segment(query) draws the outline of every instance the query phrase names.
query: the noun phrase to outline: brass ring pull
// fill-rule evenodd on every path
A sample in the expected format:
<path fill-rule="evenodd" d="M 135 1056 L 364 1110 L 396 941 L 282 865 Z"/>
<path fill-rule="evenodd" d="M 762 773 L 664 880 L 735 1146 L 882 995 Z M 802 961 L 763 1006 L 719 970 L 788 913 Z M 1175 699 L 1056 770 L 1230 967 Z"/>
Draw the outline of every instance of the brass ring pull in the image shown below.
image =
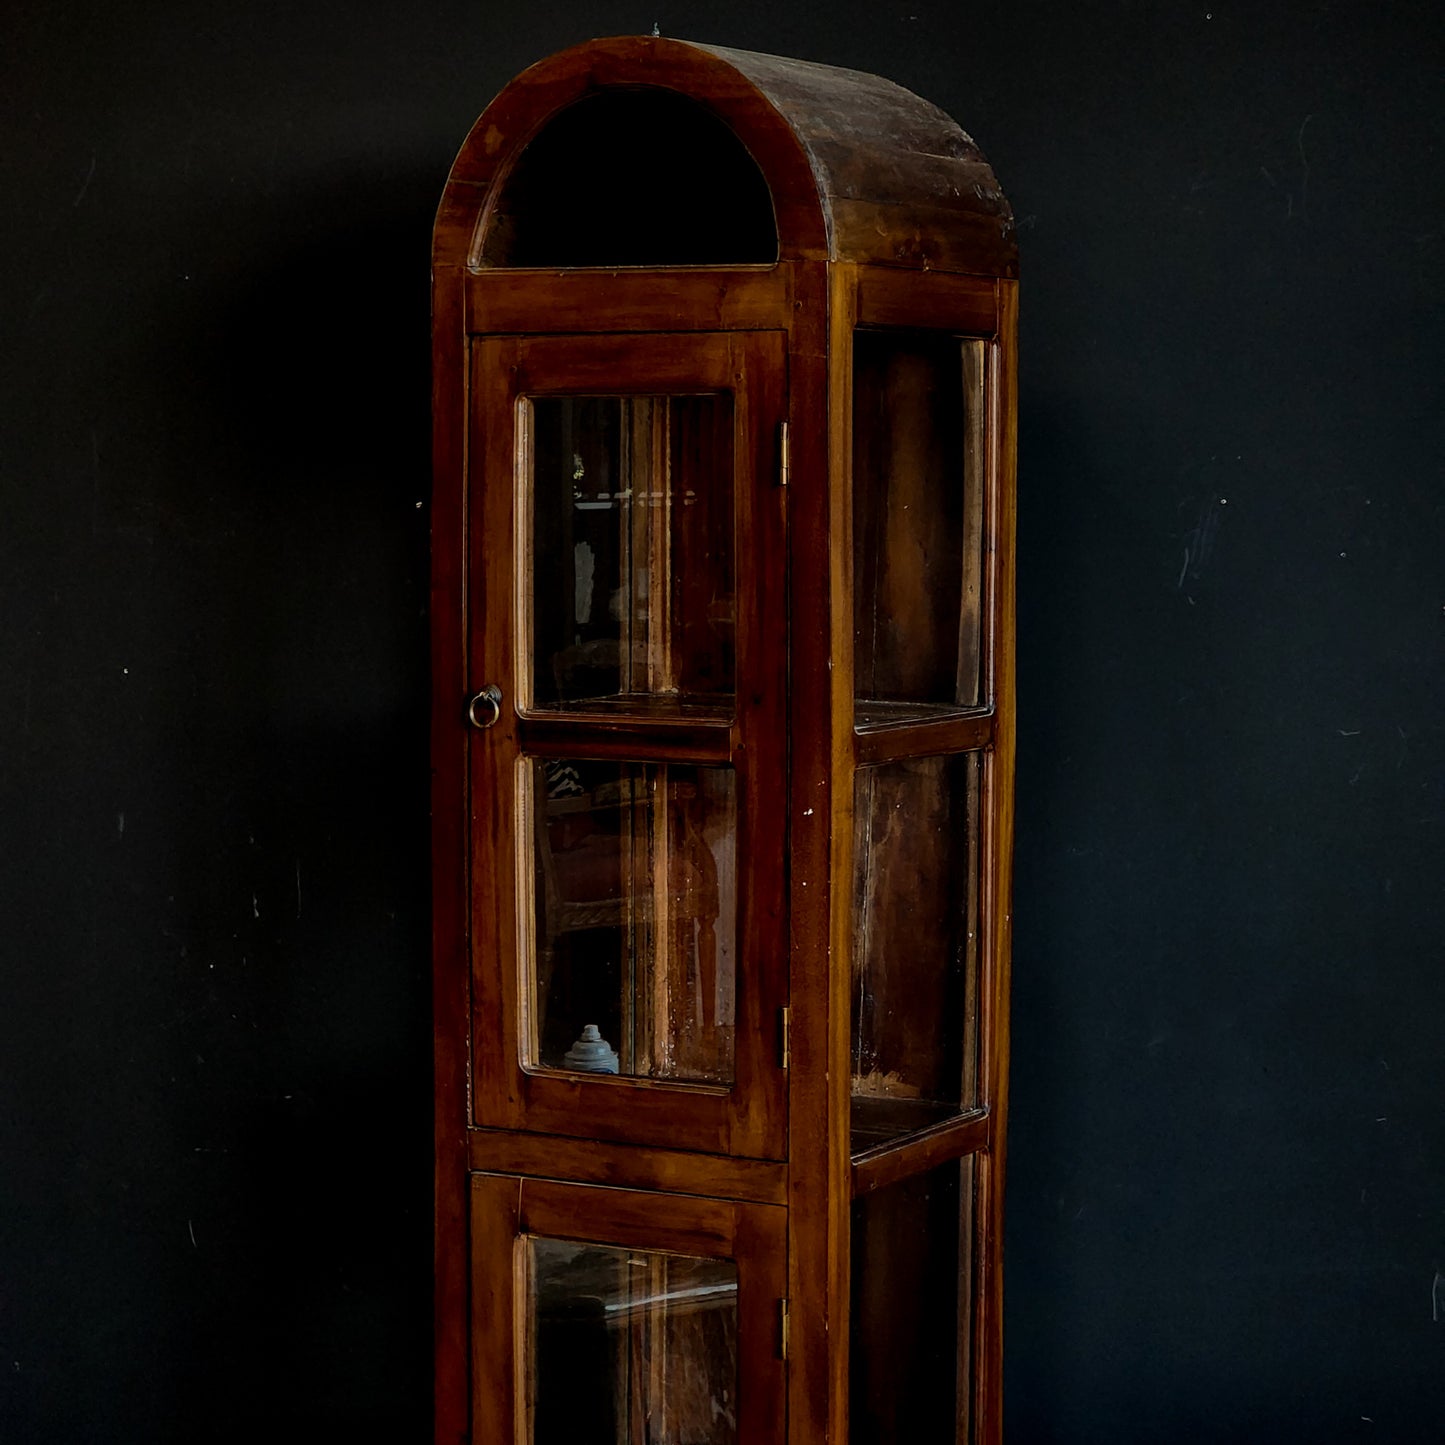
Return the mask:
<path fill-rule="evenodd" d="M 480 730 L 484 730 L 493 726 L 500 719 L 502 695 L 500 688 L 493 684 L 486 687 L 472 698 L 467 707 L 467 719 L 471 726 Z"/>

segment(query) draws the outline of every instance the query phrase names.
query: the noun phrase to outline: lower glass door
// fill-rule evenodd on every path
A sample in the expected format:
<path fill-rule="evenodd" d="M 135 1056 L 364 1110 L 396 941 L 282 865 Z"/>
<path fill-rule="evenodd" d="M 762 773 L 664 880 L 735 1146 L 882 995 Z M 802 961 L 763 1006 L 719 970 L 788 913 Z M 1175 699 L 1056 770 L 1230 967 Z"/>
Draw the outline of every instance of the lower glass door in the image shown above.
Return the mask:
<path fill-rule="evenodd" d="M 473 1439 L 521 1445 L 782 1445 L 785 1411 L 780 1305 L 786 1280 L 786 1212 L 773 1206 L 478 1174 L 472 1177 L 473 1325 Z"/>
<path fill-rule="evenodd" d="M 528 1236 L 525 1265 L 528 1281 L 525 1304 L 528 1325 L 524 1371 L 526 1420 L 522 1436 L 537 1445 L 574 1445 L 579 1439 L 616 1445 L 658 1441 L 734 1445 L 737 1440 L 738 1360 L 738 1273 L 735 1261 Z"/>

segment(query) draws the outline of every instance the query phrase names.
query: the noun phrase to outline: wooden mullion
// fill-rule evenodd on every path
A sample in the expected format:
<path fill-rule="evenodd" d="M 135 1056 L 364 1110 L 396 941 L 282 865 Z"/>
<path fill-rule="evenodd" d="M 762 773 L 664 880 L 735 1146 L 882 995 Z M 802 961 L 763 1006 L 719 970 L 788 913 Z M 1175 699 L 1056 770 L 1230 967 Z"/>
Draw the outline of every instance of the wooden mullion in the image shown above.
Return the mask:
<path fill-rule="evenodd" d="M 708 763 L 723 764 L 731 761 L 735 751 L 735 728 L 731 723 L 673 722 L 650 722 L 609 716 L 593 719 L 575 713 L 563 716 L 535 715 L 519 719 L 518 732 L 521 747 L 527 754 L 548 757 Z"/>
<path fill-rule="evenodd" d="M 497 1175 L 473 1174 L 470 1180 L 471 1310 L 471 1440 L 510 1445 L 518 1438 L 518 1411 L 527 1397 L 521 1376 L 526 1359 L 518 1360 L 518 1344 L 526 1335 L 519 1327 L 526 1300 L 520 1287 L 517 1243 L 520 1231 L 521 1181 Z"/>
<path fill-rule="evenodd" d="M 735 389 L 733 468 L 736 528 L 736 729 L 733 761 L 737 774 L 738 822 L 738 964 L 740 980 L 735 1021 L 738 1135 L 787 1140 L 787 1085 L 772 1043 L 780 1010 L 788 1001 L 788 816 L 787 809 L 789 684 L 784 624 L 772 609 L 786 583 L 788 523 L 784 491 L 774 485 L 779 429 L 788 405 L 787 345 L 782 332 L 732 337 L 729 342 L 729 368 Z"/>
<path fill-rule="evenodd" d="M 828 522 L 831 655 L 829 677 L 828 732 L 832 781 L 829 857 L 829 925 L 833 963 L 829 970 L 828 1040 L 830 1129 L 828 1167 L 829 1228 L 835 1254 L 830 1262 L 829 1330 L 831 1334 L 828 1439 L 848 1440 L 848 1364 L 845 1343 L 849 1332 L 851 1265 L 850 1169 L 851 1035 L 851 967 L 838 966 L 852 959 L 855 802 L 852 757 L 854 708 L 857 694 L 853 640 L 855 605 L 853 576 L 853 458 L 854 332 L 857 326 L 858 267 L 834 266 L 830 271 L 828 314 L 829 393 L 828 398 Z"/>
<path fill-rule="evenodd" d="M 958 656 L 955 695 L 971 702 L 988 704 L 987 673 L 991 615 L 986 600 L 988 567 L 985 542 L 991 518 L 992 488 L 988 455 L 990 428 L 989 353 L 995 349 L 978 342 L 961 343 L 961 364 L 965 395 L 960 400 L 964 423 L 964 514 Z"/>
<path fill-rule="evenodd" d="M 988 950 L 985 902 L 986 891 L 984 838 L 988 825 L 986 820 L 988 763 L 985 755 L 967 769 L 965 815 L 969 822 L 964 863 L 965 875 L 959 888 L 965 899 L 964 916 L 972 925 L 972 948 L 965 950 L 962 1017 L 965 1029 L 965 1046 L 961 1059 L 960 1098 L 970 1107 L 980 1105 L 987 1095 L 987 1085 L 981 1082 L 987 1070 L 982 1037 L 982 981 Z"/>
<path fill-rule="evenodd" d="M 738 1367 L 738 1445 L 785 1445 L 791 1411 L 788 1378 L 791 1367 L 785 1363 L 778 1333 L 779 1304 L 788 1293 L 788 1212 L 761 1206 L 739 1206 L 733 1253 L 738 1269 L 739 1309 Z"/>
<path fill-rule="evenodd" d="M 619 508 L 616 514 L 619 556 L 619 573 L 623 594 L 634 601 L 621 620 L 619 643 L 622 654 L 619 671 L 619 684 L 622 691 L 630 693 L 645 691 L 635 674 L 637 651 L 637 611 L 635 603 L 635 582 L 639 551 L 645 552 L 645 538 L 638 535 L 646 520 L 646 493 L 639 485 L 639 473 L 646 473 L 645 465 L 639 467 L 636 416 L 639 402 L 634 398 L 621 402 L 618 444 L 618 466 L 632 505 Z"/>
<path fill-rule="evenodd" d="M 668 1062 L 663 1052 L 674 982 L 674 971 L 682 964 L 674 947 L 673 906 L 674 880 L 678 864 L 674 839 L 673 810 L 669 793 L 669 773 L 666 763 L 644 768 L 649 806 L 646 835 L 648 875 L 651 881 L 651 913 L 647 925 L 650 996 L 645 1016 L 644 1049 L 649 1057 L 649 1074 L 656 1075 Z"/>
<path fill-rule="evenodd" d="M 955 1319 L 956 1340 L 954 1349 L 956 1432 L 959 1445 L 982 1445 L 975 1433 L 975 1360 L 978 1347 L 977 1325 L 978 1313 L 978 1154 L 966 1156 L 971 1167 L 965 1169 L 960 1159 L 960 1206 L 956 1232 L 959 1288 Z"/>
<path fill-rule="evenodd" d="M 509 382 L 517 356 L 516 342 L 473 343 L 472 448 L 467 487 L 470 509 L 467 532 L 470 626 L 467 693 L 492 683 L 501 689 L 504 702 L 492 729 L 468 732 L 470 825 L 472 954 L 487 964 L 472 968 L 473 1114 L 475 1121 L 520 1125 L 521 1103 L 515 1080 L 523 1013 L 518 962 L 518 869 L 526 867 L 530 840 L 518 837 L 516 714 L 512 700 L 517 694 L 517 606 L 522 585 L 516 574 L 514 534 L 518 474 L 526 472 L 525 430 L 518 425 L 517 400 Z"/>
<path fill-rule="evenodd" d="M 647 692 L 652 695 L 675 695 L 678 689 L 672 645 L 672 629 L 667 623 L 672 611 L 673 589 L 673 483 L 670 440 L 672 407 L 667 399 L 654 399 L 648 403 L 650 446 L 649 488 L 646 503 L 649 582 L 647 641 Z"/>
<path fill-rule="evenodd" d="M 632 470 L 633 510 L 648 569 L 647 615 L 643 651 L 645 659 L 644 689 L 651 697 L 674 692 L 670 650 L 671 573 L 671 484 L 667 420 L 671 407 L 667 401 L 653 398 L 632 401 L 634 438 L 645 431 L 648 451 L 643 465 Z M 664 762 L 643 768 L 649 805 L 646 856 L 652 893 L 650 915 L 644 922 L 647 934 L 646 957 L 650 992 L 645 1013 L 644 1048 L 651 1076 L 666 1069 L 665 1043 L 677 968 L 682 964 L 674 946 L 673 909 L 674 879 L 677 869 L 668 765 Z M 653 1354 L 651 1364 L 656 1371 L 660 1363 Z M 636 578 L 630 588 L 636 596 Z"/>
<path fill-rule="evenodd" d="M 638 1073 L 639 1021 L 636 1013 L 638 948 L 648 948 L 646 911 L 638 907 L 638 879 L 647 876 L 646 838 L 639 838 L 635 776 L 627 800 L 622 809 L 619 844 L 624 895 L 627 900 L 626 936 L 624 942 L 624 962 L 621 985 L 626 1006 L 621 1012 L 621 1036 L 618 1045 L 621 1066 L 630 1074 Z"/>

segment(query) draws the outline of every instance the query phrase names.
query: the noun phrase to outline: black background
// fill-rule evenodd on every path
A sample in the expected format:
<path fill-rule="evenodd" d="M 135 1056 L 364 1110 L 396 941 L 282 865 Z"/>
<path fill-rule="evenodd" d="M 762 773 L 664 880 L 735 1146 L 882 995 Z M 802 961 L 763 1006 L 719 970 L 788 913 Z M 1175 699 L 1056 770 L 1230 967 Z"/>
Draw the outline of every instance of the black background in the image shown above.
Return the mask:
<path fill-rule="evenodd" d="M 1445 1432 L 1445 667 L 1441 23 L 1435 4 L 1108 3 L 736 5 L 264 3 L 9 3 L 0 18 L 5 264 L 0 279 L 0 1440 L 26 1443 L 428 1438 L 430 1306 L 425 625 L 429 225 L 452 154 L 487 99 L 526 63 L 595 33 L 662 32 L 883 72 L 950 110 L 983 144 L 1022 221 L 1019 829 L 1006 1355 L 1011 1441 L 1440 1440 Z"/>

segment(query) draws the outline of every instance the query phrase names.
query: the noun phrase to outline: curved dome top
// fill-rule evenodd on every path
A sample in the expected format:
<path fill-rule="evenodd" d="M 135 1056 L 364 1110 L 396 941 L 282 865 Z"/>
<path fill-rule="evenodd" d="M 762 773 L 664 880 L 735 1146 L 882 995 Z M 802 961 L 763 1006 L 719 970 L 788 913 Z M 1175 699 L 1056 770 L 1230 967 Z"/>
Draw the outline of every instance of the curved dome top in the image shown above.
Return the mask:
<path fill-rule="evenodd" d="M 943 111 L 890 81 L 862 72 L 654 37 L 595 40 L 559 53 L 524 71 L 499 94 L 473 127 L 453 167 L 438 216 L 433 255 L 437 265 L 656 265 L 748 263 L 775 259 L 825 259 L 1006 276 L 1017 275 L 1017 252 L 1011 210 L 978 146 Z"/>

